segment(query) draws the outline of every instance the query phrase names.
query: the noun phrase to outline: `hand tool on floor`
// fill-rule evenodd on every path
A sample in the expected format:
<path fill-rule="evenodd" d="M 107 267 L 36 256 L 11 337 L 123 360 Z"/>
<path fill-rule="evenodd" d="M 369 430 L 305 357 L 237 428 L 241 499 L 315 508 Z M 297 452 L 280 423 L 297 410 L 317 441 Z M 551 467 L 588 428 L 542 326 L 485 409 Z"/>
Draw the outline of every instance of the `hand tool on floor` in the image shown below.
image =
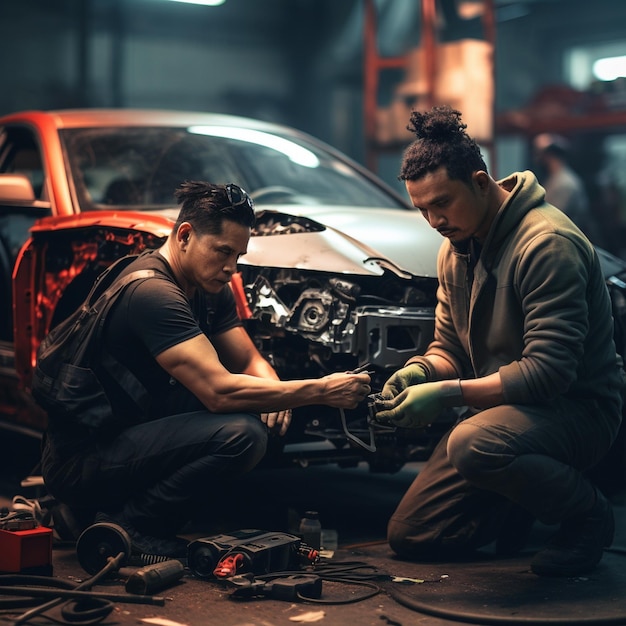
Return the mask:
<path fill-rule="evenodd" d="M 128 593 L 146 595 L 150 595 L 164 589 L 171 587 L 181 579 L 184 574 L 184 565 L 178 560 L 172 559 L 170 560 L 145 566 L 132 573 L 128 578 L 126 582 L 125 588 Z"/>
<path fill-rule="evenodd" d="M 184 570 L 183 564 L 178 560 L 156 555 L 133 554 L 131 539 L 127 532 L 119 525 L 109 522 L 97 522 L 84 530 L 79 537 L 76 544 L 76 554 L 81 567 L 90 574 L 94 574 L 102 569 L 113 556 L 122 553 L 120 567 L 128 565 L 142 565 L 147 566 L 137 572 L 131 584 L 135 589 L 149 589 L 149 591 L 137 591 L 133 593 L 150 593 L 156 589 L 172 584 L 181 577 Z"/>
<path fill-rule="evenodd" d="M 118 554 L 122 554 L 120 566 L 126 565 L 130 558 L 132 546 L 130 537 L 124 529 L 117 525 L 107 522 L 98 522 L 86 528 L 80 535 L 76 544 L 76 552 L 79 563 L 84 570 L 92 575 L 99 571 L 107 564 L 108 560 Z"/>

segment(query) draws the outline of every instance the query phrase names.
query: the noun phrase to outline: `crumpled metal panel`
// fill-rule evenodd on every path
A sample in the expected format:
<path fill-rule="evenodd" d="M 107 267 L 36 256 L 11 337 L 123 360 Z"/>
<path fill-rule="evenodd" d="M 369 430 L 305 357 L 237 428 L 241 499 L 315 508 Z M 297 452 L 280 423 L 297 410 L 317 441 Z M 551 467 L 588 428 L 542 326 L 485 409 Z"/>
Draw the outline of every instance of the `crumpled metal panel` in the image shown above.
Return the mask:
<path fill-rule="evenodd" d="M 272 229 L 263 229 L 263 237 L 253 237 L 249 247 L 249 253 L 241 260 L 245 263 L 278 267 L 290 267 L 313 270 L 363 274 L 373 271 L 374 260 L 379 260 L 384 267 L 396 269 L 396 273 L 408 273 L 416 277 L 437 278 L 436 258 L 443 239 L 428 223 L 419 211 L 367 208 L 358 208 L 343 206 L 313 206 L 289 205 L 279 208 L 283 213 L 275 213 L 277 222 Z M 278 226 L 279 216 L 298 216 L 312 224 L 318 223 L 325 232 L 315 232 L 306 228 L 298 230 L 291 223 L 288 228 Z M 294 237 L 288 245 L 285 241 L 276 242 L 274 235 Z M 273 211 L 265 210 L 262 215 L 272 215 Z M 270 238 L 270 243 L 258 241 Z M 370 260 L 369 264 L 364 265 L 363 260 Z"/>
<path fill-rule="evenodd" d="M 286 267 L 297 269 L 330 272 L 338 274 L 355 274 L 380 276 L 384 271 L 376 261 L 369 260 L 371 256 L 376 256 L 376 253 L 354 243 L 340 233 L 327 228 L 324 232 L 302 233 L 281 235 L 280 243 L 273 237 L 254 237 L 250 240 L 247 254 L 240 259 L 240 263 L 248 265 L 279 268 Z"/>

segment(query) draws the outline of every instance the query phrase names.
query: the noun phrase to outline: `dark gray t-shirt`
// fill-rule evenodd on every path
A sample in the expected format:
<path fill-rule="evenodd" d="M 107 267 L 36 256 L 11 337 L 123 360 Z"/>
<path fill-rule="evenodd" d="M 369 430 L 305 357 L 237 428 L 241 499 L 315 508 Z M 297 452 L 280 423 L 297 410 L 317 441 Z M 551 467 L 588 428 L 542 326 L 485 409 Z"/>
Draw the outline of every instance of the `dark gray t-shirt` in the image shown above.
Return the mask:
<path fill-rule="evenodd" d="M 51 492 L 69 501 L 82 502 L 81 487 L 89 484 L 98 468 L 99 456 L 95 449 L 97 439 L 113 437 L 117 430 L 141 422 L 204 408 L 191 392 L 171 378 L 156 362 L 155 356 L 169 347 L 203 333 L 210 337 L 240 325 L 232 292 L 227 286 L 217 294 L 198 293 L 190 302 L 176 282 L 165 259 L 154 250 L 143 254 L 119 275 L 142 269 L 156 269 L 161 275 L 133 283 L 112 307 L 104 331 L 104 343 L 112 354 L 139 378 L 148 392 L 149 402 L 148 410 L 144 413 L 101 368 L 96 368 L 118 421 L 118 425 L 104 433 L 92 433 L 78 423 L 49 416 L 49 424 L 42 459 L 42 471 Z"/>
<path fill-rule="evenodd" d="M 167 372 L 160 367 L 155 358 L 161 352 L 203 333 L 209 338 L 241 325 L 232 291 L 227 287 L 216 294 L 197 292 L 190 301 L 175 280 L 167 262 L 157 251 L 151 251 L 143 254 L 125 270 L 123 274 L 142 269 L 156 269 L 161 276 L 138 281 L 130 285 L 111 310 L 104 332 L 104 342 L 109 352 L 139 378 L 148 391 L 151 399 L 149 413 L 144 420 L 203 408 L 191 393 L 171 378 Z M 121 393 L 118 386 L 111 384 L 109 397 L 116 413 L 128 416 L 132 421 L 136 421 L 136 406 Z M 103 381 L 108 393 L 109 389 L 105 376 Z"/>

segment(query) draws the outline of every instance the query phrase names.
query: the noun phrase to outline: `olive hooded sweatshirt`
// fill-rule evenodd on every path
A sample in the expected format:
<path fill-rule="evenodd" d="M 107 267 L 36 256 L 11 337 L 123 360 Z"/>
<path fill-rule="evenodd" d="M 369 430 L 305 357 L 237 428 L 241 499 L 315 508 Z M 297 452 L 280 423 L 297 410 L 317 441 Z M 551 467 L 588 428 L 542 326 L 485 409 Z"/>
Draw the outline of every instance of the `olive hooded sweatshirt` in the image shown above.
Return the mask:
<path fill-rule="evenodd" d="M 460 377 L 482 377 L 500 371 L 505 404 L 552 404 L 566 397 L 592 410 L 609 411 L 614 426 L 619 425 L 623 374 L 613 339 L 614 326 L 609 296 L 595 248 L 565 214 L 545 201 L 545 192 L 531 171 L 515 173 L 498 183 L 511 193 L 500 208 L 478 255 L 472 255 L 473 245 L 457 247 L 448 240 L 443 241 L 438 258 L 439 290 L 434 340 L 425 353 L 441 355 L 454 365 Z"/>

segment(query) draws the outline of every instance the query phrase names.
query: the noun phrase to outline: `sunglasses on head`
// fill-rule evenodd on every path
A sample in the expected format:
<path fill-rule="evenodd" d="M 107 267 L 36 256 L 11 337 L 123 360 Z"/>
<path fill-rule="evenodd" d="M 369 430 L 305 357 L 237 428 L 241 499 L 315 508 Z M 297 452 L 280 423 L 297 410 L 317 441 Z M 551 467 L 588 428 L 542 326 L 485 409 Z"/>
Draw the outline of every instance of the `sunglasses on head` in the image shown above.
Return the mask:
<path fill-rule="evenodd" d="M 254 205 L 252 200 L 247 193 L 247 192 L 237 185 L 232 183 L 229 183 L 224 186 L 227 198 L 232 208 L 234 208 L 243 205 L 247 205 L 250 209 L 254 210 Z"/>

